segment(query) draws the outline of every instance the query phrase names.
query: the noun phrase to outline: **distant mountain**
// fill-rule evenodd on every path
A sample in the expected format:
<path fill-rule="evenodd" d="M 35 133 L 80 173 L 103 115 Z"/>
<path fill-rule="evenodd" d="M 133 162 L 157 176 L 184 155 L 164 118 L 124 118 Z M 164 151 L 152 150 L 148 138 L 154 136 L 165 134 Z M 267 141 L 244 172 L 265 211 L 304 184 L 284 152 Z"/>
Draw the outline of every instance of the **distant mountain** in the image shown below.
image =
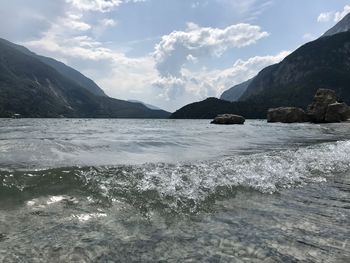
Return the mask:
<path fill-rule="evenodd" d="M 347 15 L 338 23 L 332 28 L 326 32 L 323 36 L 331 36 L 339 33 L 346 32 L 350 31 L 350 13 Z"/>
<path fill-rule="evenodd" d="M 9 117 L 16 113 L 20 114 L 24 117 L 65 117 L 88 118 L 167 118 L 170 113 L 159 110 L 152 110 L 139 103 L 134 103 L 110 98 L 98 91 L 99 88 L 92 92 L 83 83 L 90 83 L 89 80 L 80 73 L 56 61 L 47 58 L 39 57 L 23 47 L 18 46 L 7 41 L 1 39 L 0 44 L 0 117 Z M 74 75 L 79 79 L 73 80 Z M 60 67 L 59 71 L 56 67 Z"/>
<path fill-rule="evenodd" d="M 208 104 L 207 100 L 199 103 L 186 106 L 175 113 L 170 117 L 177 118 L 185 118 L 189 116 L 192 118 L 197 118 L 191 112 L 198 113 L 197 117 L 202 119 L 202 116 L 212 116 L 212 113 L 224 109 L 228 111 L 227 113 L 237 113 L 249 118 L 253 115 L 256 116 L 266 117 L 266 111 L 268 107 L 291 106 L 295 106 L 305 108 L 312 100 L 314 95 L 319 88 L 334 89 L 340 98 L 348 104 L 350 104 L 350 30 L 320 38 L 301 47 L 287 57 L 281 62 L 263 69 L 249 84 L 239 101 L 234 103 L 228 109 L 228 104 L 221 101 L 216 101 L 216 104 Z M 341 28 L 349 18 L 349 14 L 334 28 Z M 245 108 L 245 104 L 250 104 L 257 111 L 254 115 L 250 110 Z M 199 108 L 203 109 L 203 112 L 199 111 Z M 207 113 L 204 112 L 207 106 Z"/>
<path fill-rule="evenodd" d="M 252 81 L 254 79 L 252 78 L 240 84 L 236 85 L 228 90 L 227 90 L 221 95 L 220 99 L 232 102 L 239 101 L 239 100 L 246 90 Z"/>
<path fill-rule="evenodd" d="M 130 102 L 136 103 L 140 103 L 147 107 L 148 108 L 154 110 L 162 110 L 162 109 L 156 106 L 149 104 L 143 102 L 138 100 L 127 100 Z"/>
<path fill-rule="evenodd" d="M 169 117 L 172 119 L 212 119 L 221 114 L 229 113 L 234 114 L 238 114 L 250 119 L 261 119 L 266 117 L 266 112 L 269 106 L 264 104 L 254 104 L 250 102 L 231 102 L 214 98 L 209 98 L 203 101 L 190 104 L 185 106 L 174 113 Z"/>
<path fill-rule="evenodd" d="M 106 96 L 103 90 L 93 81 L 82 74 L 76 70 L 68 66 L 63 63 L 58 61 L 51 58 L 38 55 L 26 48 L 8 41 L 0 38 L 0 44 L 7 45 L 18 50 L 23 53 L 38 59 L 57 70 L 60 74 L 69 79 L 75 82 L 92 93 L 99 96 Z"/>

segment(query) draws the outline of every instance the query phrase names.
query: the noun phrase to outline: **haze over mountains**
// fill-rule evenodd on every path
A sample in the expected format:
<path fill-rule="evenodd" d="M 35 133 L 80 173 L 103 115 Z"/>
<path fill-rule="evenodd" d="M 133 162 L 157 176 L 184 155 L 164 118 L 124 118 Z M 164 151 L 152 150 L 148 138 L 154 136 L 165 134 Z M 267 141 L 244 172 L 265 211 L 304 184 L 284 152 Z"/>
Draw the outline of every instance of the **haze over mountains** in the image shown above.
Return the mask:
<path fill-rule="evenodd" d="M 296 106 L 305 108 L 312 99 L 317 89 L 322 88 L 326 88 L 335 90 L 340 98 L 349 104 L 350 98 L 350 13 L 331 29 L 322 37 L 316 40 L 306 44 L 299 48 L 279 63 L 268 67 L 264 69 L 253 79 L 236 86 L 224 93 L 220 98 L 230 101 L 234 101 L 233 103 L 216 99 L 209 99 L 196 103 L 188 105 L 174 113 L 171 118 L 212 118 L 221 113 L 233 113 L 240 114 L 248 118 L 265 118 L 267 109 L 271 107 L 290 106 Z M 249 109 L 254 107 L 255 111 Z"/>
<path fill-rule="evenodd" d="M 114 99 L 107 96 L 100 87 L 90 79 L 73 69 L 60 62 L 50 58 L 37 55 L 24 47 L 17 45 L 0 38 L 0 117 L 9 117 L 15 114 L 19 114 L 24 117 L 55 117 L 98 118 L 165 118 L 169 116 L 168 112 L 161 110 L 157 110 L 151 109 L 140 103 L 136 103 Z"/>
<path fill-rule="evenodd" d="M 239 100 L 253 80 L 255 78 L 253 78 L 244 82 L 237 85 L 236 85 L 228 90 L 227 90 L 221 95 L 220 99 L 232 102 L 240 101 Z"/>

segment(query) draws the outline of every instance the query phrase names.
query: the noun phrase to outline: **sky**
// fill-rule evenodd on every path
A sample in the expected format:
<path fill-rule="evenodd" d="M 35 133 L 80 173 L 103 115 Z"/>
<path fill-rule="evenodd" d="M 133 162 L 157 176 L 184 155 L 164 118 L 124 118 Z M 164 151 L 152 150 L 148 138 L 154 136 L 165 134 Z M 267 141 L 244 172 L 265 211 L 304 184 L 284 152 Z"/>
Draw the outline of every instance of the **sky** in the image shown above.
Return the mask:
<path fill-rule="evenodd" d="M 55 58 L 78 70 L 95 81 L 109 96 L 120 99 L 142 101 L 173 112 L 186 104 L 202 100 L 208 97 L 219 97 L 223 91 L 254 76 L 264 67 L 278 62 L 303 44 L 316 39 L 350 12 L 350 1 L 334 0 L 170 0 L 0 0 L 0 37 L 24 46 L 39 54 Z"/>

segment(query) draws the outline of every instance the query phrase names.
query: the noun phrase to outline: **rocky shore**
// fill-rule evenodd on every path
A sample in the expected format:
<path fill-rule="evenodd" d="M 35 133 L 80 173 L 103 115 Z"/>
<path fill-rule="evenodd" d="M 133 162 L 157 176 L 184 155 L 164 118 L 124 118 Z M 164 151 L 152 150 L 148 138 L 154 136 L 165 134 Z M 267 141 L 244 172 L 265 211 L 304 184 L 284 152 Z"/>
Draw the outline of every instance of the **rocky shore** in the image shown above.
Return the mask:
<path fill-rule="evenodd" d="M 335 91 L 328 89 L 319 89 L 316 94 L 312 103 L 308 107 L 306 113 L 303 109 L 294 107 L 284 107 L 269 109 L 268 111 L 267 118 L 268 122 L 296 123 L 308 122 L 317 123 L 334 123 L 347 121 L 350 117 L 350 110 L 349 106 L 345 103 L 339 101 L 335 92 Z"/>
<path fill-rule="evenodd" d="M 283 123 L 302 123 L 306 122 L 317 123 L 335 123 L 348 121 L 350 118 L 350 107 L 345 103 L 339 100 L 335 91 L 328 89 L 319 89 L 315 95 L 312 103 L 308 106 L 306 112 L 304 109 L 296 107 L 288 107 L 270 108 L 267 113 L 267 121 L 270 123 L 274 123 L 278 122 Z M 218 116 L 210 123 L 215 124 L 227 125 L 240 124 L 244 124 L 245 120 L 243 116 L 232 114 L 223 114 Z"/>

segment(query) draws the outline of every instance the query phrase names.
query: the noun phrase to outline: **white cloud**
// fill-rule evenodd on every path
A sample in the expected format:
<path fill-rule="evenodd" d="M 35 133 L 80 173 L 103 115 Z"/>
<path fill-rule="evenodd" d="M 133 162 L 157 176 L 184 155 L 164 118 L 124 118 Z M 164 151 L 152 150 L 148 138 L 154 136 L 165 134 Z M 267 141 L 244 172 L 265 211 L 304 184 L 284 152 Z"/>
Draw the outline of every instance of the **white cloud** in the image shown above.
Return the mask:
<path fill-rule="evenodd" d="M 334 21 L 337 22 L 338 22 L 343 19 L 346 15 L 350 13 L 350 5 L 346 5 L 343 10 L 335 13 L 334 17 Z"/>
<path fill-rule="evenodd" d="M 117 22 L 115 20 L 111 19 L 109 19 L 105 18 L 105 19 L 100 20 L 100 24 L 103 26 L 108 27 L 112 27 L 117 25 Z"/>
<path fill-rule="evenodd" d="M 227 49 L 244 47 L 256 43 L 259 39 L 269 36 L 267 32 L 262 31 L 260 27 L 247 24 L 238 24 L 229 26 L 223 29 L 206 27 L 201 27 L 190 22 L 188 25 L 187 31 L 175 31 L 167 35 L 163 36 L 161 42 L 156 45 L 154 55 L 156 63 L 156 67 L 160 75 L 164 77 L 169 76 L 177 76 L 181 75 L 181 70 L 188 60 L 188 59 L 199 58 L 209 56 L 221 56 Z"/>
<path fill-rule="evenodd" d="M 266 32 L 262 31 L 260 27 L 248 24 L 238 24 L 229 26 L 223 29 L 206 27 L 200 27 L 193 23 L 189 23 L 186 31 L 175 31 L 162 37 L 160 43 L 156 45 L 154 54 L 155 64 L 159 77 L 153 82 L 153 86 L 159 89 L 160 96 L 165 100 L 175 102 L 174 105 L 178 106 L 190 100 L 200 100 L 210 96 L 216 96 L 224 90 L 232 86 L 234 83 L 243 81 L 247 76 L 249 77 L 265 66 L 276 61 L 275 57 L 259 57 L 253 58 L 247 61 L 238 60 L 232 68 L 224 70 L 212 70 L 202 69 L 198 71 L 192 71 L 187 68 L 187 64 L 197 63 L 201 58 L 210 57 L 214 58 L 222 56 L 227 50 L 235 48 L 240 48 L 254 44 L 259 40 L 270 35 Z"/>
<path fill-rule="evenodd" d="M 222 92 L 231 87 L 249 79 L 257 75 L 261 70 L 270 65 L 278 63 L 291 53 L 288 51 L 283 51 L 275 55 L 259 56 L 252 57 L 247 60 L 243 60 L 239 59 L 234 63 L 233 67 L 224 70 L 218 71 L 212 71 L 209 75 L 206 71 L 204 74 L 204 78 L 206 75 L 208 80 L 212 87 L 216 87 L 217 96 L 219 96 Z"/>
<path fill-rule="evenodd" d="M 345 5 L 347 6 L 344 6 L 343 10 L 335 12 L 335 11 L 321 13 L 318 17 L 317 20 L 319 22 L 328 22 L 332 21 L 337 23 L 338 22 L 343 19 L 346 15 L 350 13 L 350 5 Z"/>
<path fill-rule="evenodd" d="M 66 0 L 66 2 L 70 4 L 76 8 L 83 11 L 91 11 L 108 12 L 112 11 L 114 9 L 124 3 L 128 3 L 132 2 L 136 3 L 137 2 L 144 2 L 147 0 Z"/>
<path fill-rule="evenodd" d="M 248 24 L 239 24 L 221 28 L 201 27 L 190 22 L 185 31 L 175 31 L 162 37 L 161 41 L 156 45 L 154 53 L 136 58 L 128 57 L 124 52 L 111 47 L 105 43 L 98 41 L 107 29 L 117 25 L 117 21 L 111 19 L 111 14 L 98 14 L 94 20 L 86 12 L 95 11 L 105 13 L 110 11 L 123 3 L 137 2 L 137 0 L 110 1 L 98 0 L 65 0 L 67 7 L 64 13 L 52 19 L 50 27 L 42 33 L 39 38 L 23 43 L 39 53 L 68 62 L 71 66 L 78 65 L 78 69 L 92 78 L 111 96 L 122 99 L 136 99 L 155 104 L 170 110 L 174 110 L 194 101 L 203 99 L 209 96 L 218 96 L 224 90 L 253 76 L 264 67 L 279 61 L 286 54 L 282 53 L 275 56 L 256 57 L 246 60 L 239 60 L 231 67 L 224 70 L 198 69 L 202 58 L 216 58 L 221 56 L 228 50 L 252 45 L 261 39 L 268 36 L 260 27 Z M 189 69 L 188 65 L 194 65 L 196 69 Z"/>
<path fill-rule="evenodd" d="M 91 26 L 88 24 L 80 20 L 82 17 L 82 15 L 78 15 L 70 13 L 69 13 L 64 17 L 59 19 L 58 22 L 68 29 L 70 30 L 85 31 L 91 29 Z"/>
<path fill-rule="evenodd" d="M 322 13 L 318 16 L 317 21 L 320 22 L 331 22 L 329 21 L 333 20 L 334 12 L 324 12 L 326 13 Z"/>
<path fill-rule="evenodd" d="M 86 60 L 100 61 L 103 60 L 117 61 L 120 63 L 129 63 L 135 60 L 127 58 L 122 52 L 114 51 L 110 49 L 103 46 L 103 44 L 86 35 L 69 36 L 62 25 L 54 24 L 49 31 L 45 32 L 40 39 L 26 42 L 24 44 L 31 48 L 35 48 L 36 50 L 40 50 L 45 53 L 52 53 L 49 55 L 56 56 Z"/>
<path fill-rule="evenodd" d="M 316 39 L 315 35 L 314 35 L 310 33 L 306 33 L 303 35 L 303 39 L 307 41 L 312 41 Z"/>
<path fill-rule="evenodd" d="M 237 60 L 232 67 L 226 69 L 216 70 L 209 70 L 205 68 L 198 71 L 191 71 L 187 69 L 182 69 L 182 75 L 177 77 L 173 76 L 163 77 L 159 78 L 153 83 L 155 87 L 159 88 L 161 92 L 161 97 L 174 105 L 174 110 L 187 103 L 202 100 L 208 97 L 216 96 L 216 97 L 220 96 L 222 92 L 235 85 L 254 77 L 259 71 L 268 66 L 279 62 L 291 53 L 288 51 L 284 51 L 275 55 L 261 56 L 257 56 L 250 58 L 247 60 Z"/>
<path fill-rule="evenodd" d="M 121 0 L 66 0 L 66 2 L 71 4 L 76 8 L 80 10 L 87 11 L 93 11 L 108 12 L 115 8 L 119 6 L 122 2 Z"/>

